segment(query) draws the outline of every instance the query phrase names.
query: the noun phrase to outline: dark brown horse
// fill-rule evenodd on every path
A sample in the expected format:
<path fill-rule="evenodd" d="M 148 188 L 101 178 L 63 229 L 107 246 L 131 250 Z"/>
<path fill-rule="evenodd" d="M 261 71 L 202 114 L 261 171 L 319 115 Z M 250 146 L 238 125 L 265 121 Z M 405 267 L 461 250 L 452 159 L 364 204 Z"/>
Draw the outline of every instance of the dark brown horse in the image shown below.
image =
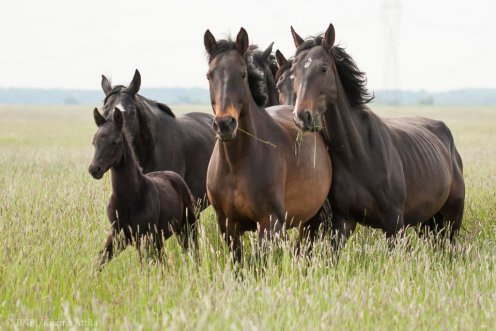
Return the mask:
<path fill-rule="evenodd" d="M 241 258 L 241 235 L 246 231 L 258 230 L 260 242 L 281 236 L 285 228 L 300 227 L 300 239 L 310 235 L 312 239 L 319 225 L 319 210 L 326 200 L 330 188 L 332 173 L 331 163 L 324 142 L 319 134 L 304 134 L 298 142 L 298 131 L 292 120 L 292 106 L 281 106 L 271 107 L 266 111 L 254 101 L 250 87 L 256 85 L 251 79 L 263 80 L 247 63 L 248 35 L 242 27 L 235 42 L 228 40 L 216 40 L 208 29 L 204 36 L 204 43 L 209 56 L 209 69 L 207 75 L 209 81 L 212 107 L 215 115 L 214 128 L 218 138 L 208 169 L 207 182 L 207 191 L 209 199 L 217 214 L 219 228 L 238 262 Z"/>
<path fill-rule="evenodd" d="M 112 229 L 104 248 L 100 255 L 102 265 L 107 262 L 114 256 L 114 242 L 118 234 L 123 231 L 125 239 L 123 245 L 118 245 L 122 250 L 127 244 L 135 243 L 141 256 L 140 245 L 144 237 L 150 237 L 156 248 L 160 259 L 164 240 L 168 238 L 173 234 L 177 234 L 183 247 L 187 248 L 190 234 L 194 243 L 196 243 L 196 220 L 194 210 L 193 198 L 184 180 L 176 173 L 169 171 L 152 172 L 144 175 L 139 166 L 132 148 L 128 140 L 127 134 L 123 131 L 124 119 L 120 110 L 116 108 L 112 116 L 112 120 L 105 119 L 95 107 L 94 118 L 98 128 L 93 141 L 95 152 L 89 171 L 94 178 L 100 179 L 110 168 L 113 192 L 108 204 L 107 213 Z"/>
<path fill-rule="evenodd" d="M 279 104 L 279 100 L 278 91 L 276 85 L 275 74 L 277 70 L 277 64 L 272 53 L 273 42 L 262 52 L 254 45 L 250 45 L 246 57 L 247 61 L 257 69 L 258 69 L 258 74 L 263 78 L 262 82 L 264 87 L 263 87 L 266 97 L 265 102 L 257 102 L 260 106 L 265 107 L 273 106 Z"/>
<path fill-rule="evenodd" d="M 286 59 L 282 53 L 278 49 L 276 52 L 276 56 L 278 67 L 278 69 L 275 75 L 276 85 L 278 92 L 279 104 L 283 105 L 285 104 L 290 105 L 294 105 L 296 98 L 294 92 L 294 76 L 291 72 L 292 62 L 293 64 L 293 58 Z"/>
<path fill-rule="evenodd" d="M 463 214 L 465 193 L 461 159 L 450 131 L 443 122 L 421 117 L 397 118 L 381 118 L 364 105 L 371 99 L 366 89 L 364 73 L 359 70 L 351 57 L 340 47 L 334 45 L 335 31 L 331 23 L 324 36 L 304 40 L 292 29 L 293 36 L 297 49 L 292 69 L 295 79 L 294 87 L 296 95 L 295 122 L 304 130 L 309 131 L 322 129 L 327 141 L 334 169 L 333 185 L 331 189 L 331 202 L 336 222 L 351 221 L 350 226 L 356 221 L 369 226 L 382 229 L 389 238 L 405 227 L 421 224 L 421 230 L 443 231 L 450 229 L 449 235 L 452 240 L 460 228 Z"/>
<path fill-rule="evenodd" d="M 171 170 L 182 176 L 196 199 L 206 199 L 206 172 L 215 141 L 215 135 L 211 126 L 213 119 L 212 115 L 198 112 L 189 113 L 176 117 L 167 105 L 148 99 L 138 94 L 141 83 L 141 77 L 137 69 L 134 76 L 128 87 L 120 85 L 112 87 L 108 79 L 102 75 L 102 88 L 106 96 L 104 101 L 103 114 L 106 118 L 111 118 L 114 108 L 118 107 L 123 112 L 125 119 L 125 128 L 144 173 L 160 170 Z"/>

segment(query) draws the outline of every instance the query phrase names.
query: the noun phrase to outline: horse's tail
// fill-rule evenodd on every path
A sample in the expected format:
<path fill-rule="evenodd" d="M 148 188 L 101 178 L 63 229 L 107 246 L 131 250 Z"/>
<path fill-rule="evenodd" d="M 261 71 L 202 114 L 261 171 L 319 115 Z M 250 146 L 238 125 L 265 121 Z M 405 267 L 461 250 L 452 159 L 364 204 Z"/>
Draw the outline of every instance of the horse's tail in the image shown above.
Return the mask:
<path fill-rule="evenodd" d="M 183 178 L 176 173 L 172 173 L 174 174 L 173 179 L 171 182 L 173 186 L 179 194 L 182 200 L 183 208 L 183 214 L 180 227 L 181 229 L 179 234 L 180 242 L 184 249 L 188 249 L 190 242 L 191 241 L 196 250 L 198 244 L 197 233 L 198 232 L 197 225 L 197 217 L 195 207 L 194 198 L 189 189 L 186 183 Z"/>
<path fill-rule="evenodd" d="M 463 174 L 463 164 L 462 159 L 456 147 L 452 132 L 444 122 L 438 121 L 437 132 L 440 139 L 446 143 L 450 154 L 451 167 L 452 171 L 452 180 L 449 194 L 445 204 L 441 210 L 441 214 L 443 215 L 442 227 L 449 226 L 450 228 L 450 239 L 453 241 L 456 235 L 459 231 L 461 229 L 464 210 L 465 194 L 465 186 Z"/>

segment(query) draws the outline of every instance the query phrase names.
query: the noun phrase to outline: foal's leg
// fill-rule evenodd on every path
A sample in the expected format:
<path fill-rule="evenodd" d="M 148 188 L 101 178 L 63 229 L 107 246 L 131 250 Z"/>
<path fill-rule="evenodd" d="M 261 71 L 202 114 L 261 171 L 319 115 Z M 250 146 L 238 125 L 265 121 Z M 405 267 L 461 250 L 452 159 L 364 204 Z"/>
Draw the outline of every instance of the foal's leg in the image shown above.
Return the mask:
<path fill-rule="evenodd" d="M 118 217 L 116 209 L 114 206 L 114 202 L 112 196 L 107 207 L 107 217 L 111 224 L 112 228 L 107 238 L 104 248 L 100 251 L 99 256 L 99 262 L 100 268 L 107 263 L 113 258 L 114 254 L 114 242 L 117 241 L 117 254 L 127 246 L 118 238 L 119 230 L 117 225 Z"/>
<path fill-rule="evenodd" d="M 101 267 L 110 261 L 113 257 L 113 246 L 114 238 L 116 235 L 116 231 L 112 228 L 108 236 L 105 244 L 103 249 L 100 251 L 98 261 L 99 259 L 99 266 Z"/>

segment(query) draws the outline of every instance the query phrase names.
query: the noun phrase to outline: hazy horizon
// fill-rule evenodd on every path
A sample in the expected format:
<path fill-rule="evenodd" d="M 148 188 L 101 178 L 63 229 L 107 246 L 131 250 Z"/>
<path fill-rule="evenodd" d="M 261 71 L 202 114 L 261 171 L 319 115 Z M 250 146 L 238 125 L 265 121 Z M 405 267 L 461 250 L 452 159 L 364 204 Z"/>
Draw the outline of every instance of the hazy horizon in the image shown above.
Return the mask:
<path fill-rule="evenodd" d="M 203 34 L 208 27 L 217 39 L 236 34 L 242 25 L 248 32 L 251 42 L 264 48 L 274 40 L 274 51 L 279 48 L 288 58 L 295 51 L 289 28 L 291 24 L 302 37 L 324 32 L 331 21 L 335 26 L 337 39 L 355 59 L 360 69 L 367 73 L 369 90 L 382 90 L 394 87 L 404 90 L 444 91 L 469 88 L 496 88 L 496 66 L 492 63 L 496 57 L 496 26 L 489 23 L 496 10 L 496 1 L 476 0 L 471 2 L 453 1 L 397 1 L 393 0 L 349 1 L 316 1 L 299 4 L 253 1 L 245 6 L 226 1 L 165 3 L 158 1 L 101 1 L 71 2 L 59 0 L 50 0 L 43 2 L 20 0 L 14 1 L 6 0 L 0 16 L 0 27 L 4 32 L 4 47 L 0 55 L 2 65 L 0 88 L 50 88 L 92 90 L 99 89 L 100 75 L 105 74 L 118 84 L 126 84 L 131 80 L 134 70 L 138 67 L 142 76 L 142 86 L 148 88 L 207 88 L 205 74 L 207 67 L 203 44 Z M 401 3 L 388 26 L 384 22 L 392 18 L 385 15 L 384 4 L 394 2 Z M 393 86 L 388 86 L 389 63 L 397 61 Z M 393 37 L 387 37 L 386 26 L 393 27 Z M 390 55 L 396 47 L 396 58 Z"/>

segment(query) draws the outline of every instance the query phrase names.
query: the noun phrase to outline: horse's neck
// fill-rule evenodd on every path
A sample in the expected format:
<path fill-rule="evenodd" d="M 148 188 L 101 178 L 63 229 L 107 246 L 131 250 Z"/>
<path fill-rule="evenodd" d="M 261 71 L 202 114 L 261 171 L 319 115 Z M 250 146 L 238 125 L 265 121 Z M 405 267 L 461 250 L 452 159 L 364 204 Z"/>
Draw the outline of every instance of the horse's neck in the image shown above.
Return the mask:
<path fill-rule="evenodd" d="M 265 109 L 259 107 L 250 96 L 249 100 L 245 101 L 243 114 L 238 119 L 238 128 L 235 140 L 233 141 L 224 143 L 220 141 L 219 150 L 220 154 L 227 162 L 231 168 L 238 168 L 238 163 L 242 162 L 247 159 L 253 160 L 261 154 L 253 153 L 252 152 L 255 148 L 259 148 L 259 145 L 265 143 L 260 140 L 266 140 L 265 134 L 275 127 L 274 120 Z"/>
<path fill-rule="evenodd" d="M 325 113 L 324 118 L 325 134 L 331 149 L 331 153 L 339 157 L 348 163 L 365 159 L 371 153 L 368 148 L 369 142 L 370 127 L 371 123 L 363 120 L 364 116 L 367 115 L 361 107 L 352 107 L 349 101 L 341 83 L 338 78 L 337 83 L 338 94 L 337 103 L 329 106 Z"/>
<path fill-rule="evenodd" d="M 267 80 L 268 98 L 268 105 L 270 106 L 279 104 L 279 98 L 278 91 L 276 85 L 275 79 L 271 76 L 268 76 Z M 272 75 L 271 73 L 268 74 Z"/>
<path fill-rule="evenodd" d="M 123 138 L 122 142 L 123 146 L 122 156 L 119 162 L 111 168 L 111 174 L 113 193 L 117 198 L 120 201 L 124 203 L 130 203 L 137 200 L 136 199 L 141 193 L 144 182 L 144 178 L 133 150 L 130 145 L 125 134 L 123 132 Z"/>
<path fill-rule="evenodd" d="M 140 163 L 144 169 L 153 169 L 157 167 L 157 157 L 155 149 L 156 137 L 158 131 L 162 137 L 177 134 L 176 130 L 171 129 L 178 125 L 175 119 L 168 115 L 161 116 L 157 115 L 156 111 L 160 114 L 161 111 L 155 101 L 152 101 L 138 95 L 137 101 L 140 125 L 140 132 L 139 139 L 134 139 L 133 144 Z M 175 145 L 169 146 L 162 146 L 162 153 L 168 153 L 166 148 L 173 148 Z M 163 130 L 164 126 L 172 128 L 169 130 Z M 174 139 L 165 139 L 168 141 L 172 141 Z M 157 108 L 155 111 L 150 108 Z M 162 131 L 159 127 L 159 124 L 162 128 Z"/>

